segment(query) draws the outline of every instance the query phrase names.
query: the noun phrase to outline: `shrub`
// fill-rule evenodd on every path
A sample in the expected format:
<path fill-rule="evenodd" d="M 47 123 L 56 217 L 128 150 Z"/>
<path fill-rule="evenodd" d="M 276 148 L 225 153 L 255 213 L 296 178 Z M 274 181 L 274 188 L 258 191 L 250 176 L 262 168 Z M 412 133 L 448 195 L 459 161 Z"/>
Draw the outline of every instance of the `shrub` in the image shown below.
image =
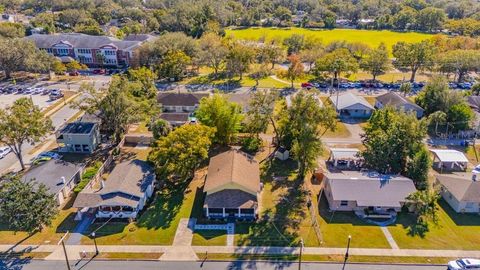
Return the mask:
<path fill-rule="evenodd" d="M 242 149 L 246 152 L 250 153 L 254 153 L 258 151 L 260 148 L 262 143 L 261 139 L 260 139 L 256 137 L 247 137 L 242 139 Z"/>
<path fill-rule="evenodd" d="M 98 161 L 92 166 L 87 168 L 83 174 L 82 177 L 81 181 L 78 184 L 74 189 L 74 192 L 77 193 L 81 192 L 85 187 L 91 180 L 96 174 L 103 163 L 99 161 Z"/>

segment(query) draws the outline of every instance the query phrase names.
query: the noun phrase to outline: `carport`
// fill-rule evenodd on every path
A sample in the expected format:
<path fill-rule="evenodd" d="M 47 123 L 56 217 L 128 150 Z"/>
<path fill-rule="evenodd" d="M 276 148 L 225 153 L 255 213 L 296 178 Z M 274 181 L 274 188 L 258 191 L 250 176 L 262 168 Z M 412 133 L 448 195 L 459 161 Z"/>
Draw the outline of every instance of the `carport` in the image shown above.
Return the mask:
<path fill-rule="evenodd" d="M 431 149 L 432 154 L 434 155 L 433 162 L 433 166 L 441 170 L 446 170 L 455 171 L 453 170 L 465 171 L 467 168 L 468 160 L 466 156 L 461 152 L 456 150 L 448 149 Z"/>

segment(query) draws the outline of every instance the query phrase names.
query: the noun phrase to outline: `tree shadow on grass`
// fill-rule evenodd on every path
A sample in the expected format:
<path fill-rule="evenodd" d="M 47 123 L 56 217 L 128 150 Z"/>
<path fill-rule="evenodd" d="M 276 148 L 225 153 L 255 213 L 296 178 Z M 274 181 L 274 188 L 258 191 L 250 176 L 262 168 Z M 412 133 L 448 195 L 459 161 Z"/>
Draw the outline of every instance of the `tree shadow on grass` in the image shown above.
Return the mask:
<path fill-rule="evenodd" d="M 408 211 L 403 211 L 398 214 L 396 224 L 400 224 L 407 231 L 407 235 L 413 237 L 417 236 L 421 238 L 424 238 L 429 230 L 429 226 L 428 224 L 424 224 L 417 222 L 417 218 L 415 214 L 411 213 L 406 212 Z"/>
<path fill-rule="evenodd" d="M 272 192 L 280 188 L 291 187 L 297 183 L 288 179 L 295 179 L 298 172 L 298 163 L 290 159 L 283 161 L 281 161 L 275 158 L 269 162 L 264 162 L 261 171 L 261 178 L 263 183 L 271 183 L 272 187 Z"/>
<path fill-rule="evenodd" d="M 446 201 L 442 198 L 438 201 L 439 206 L 447 213 L 447 214 L 457 226 L 480 226 L 480 217 L 478 214 L 468 213 L 456 213 Z"/>

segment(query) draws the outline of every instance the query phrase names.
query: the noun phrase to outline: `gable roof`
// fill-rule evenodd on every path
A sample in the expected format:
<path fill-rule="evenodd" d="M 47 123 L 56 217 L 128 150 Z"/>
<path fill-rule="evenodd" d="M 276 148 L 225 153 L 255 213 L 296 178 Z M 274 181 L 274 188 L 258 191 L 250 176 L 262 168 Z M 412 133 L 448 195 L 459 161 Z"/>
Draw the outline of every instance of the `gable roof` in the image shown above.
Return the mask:
<path fill-rule="evenodd" d="M 24 174 L 22 178 L 23 181 L 28 181 L 34 179 L 35 182 L 43 184 L 48 188 L 52 194 L 56 194 L 63 189 L 64 186 L 70 182 L 79 171 L 81 171 L 84 166 L 63 161 L 52 159 L 44 163 L 33 167 Z M 62 180 L 63 176 L 65 179 L 65 185 Z"/>
<path fill-rule="evenodd" d="M 382 95 L 376 97 L 377 101 L 384 105 L 384 106 L 389 105 L 395 107 L 403 107 L 407 105 L 412 106 L 415 110 L 419 110 L 423 111 L 423 108 L 412 102 L 401 95 L 397 93 L 393 92 L 389 92 Z"/>
<path fill-rule="evenodd" d="M 405 202 L 408 195 L 416 191 L 416 189 L 411 179 L 402 176 L 382 175 L 375 173 L 347 172 L 349 173 L 337 173 L 327 174 L 326 176 L 331 189 L 333 199 L 339 201 L 356 201 L 358 206 L 400 207 L 402 202 Z"/>
<path fill-rule="evenodd" d="M 466 156 L 461 152 L 456 150 L 448 149 L 430 149 L 431 152 L 442 162 L 468 162 L 468 160 Z"/>
<path fill-rule="evenodd" d="M 99 190 L 85 189 L 78 194 L 73 206 L 74 207 L 97 207 L 101 205 L 107 205 L 113 203 L 135 207 L 147 189 L 153 182 L 155 179 L 154 169 L 145 161 L 137 159 L 120 162 L 115 165 L 104 184 L 104 188 Z"/>
<path fill-rule="evenodd" d="M 330 96 L 329 98 L 332 103 L 334 107 L 337 107 L 338 110 L 348 109 L 348 107 L 359 104 L 372 110 L 374 110 L 374 107 L 364 98 L 360 96 L 355 95 L 351 93 L 344 93 L 346 94 L 339 95 L 338 98 L 338 106 L 336 106 L 337 100 L 337 96 Z"/>
<path fill-rule="evenodd" d="M 360 158 L 356 155 L 361 151 L 359 149 L 355 148 L 332 148 L 330 149 L 331 153 L 331 157 L 334 159 L 347 159 L 356 160 Z"/>
<path fill-rule="evenodd" d="M 34 34 L 25 38 L 33 41 L 38 48 L 51 48 L 54 44 L 64 43 L 69 44 L 76 48 L 90 48 L 95 49 L 104 46 L 108 45 L 112 45 L 116 47 L 121 50 L 130 50 L 141 45 L 143 43 L 139 41 L 132 41 L 120 40 L 112 37 L 104 36 L 94 36 L 78 33 L 66 33 L 62 34 Z"/>
<path fill-rule="evenodd" d="M 203 97 L 207 97 L 209 95 L 207 94 L 202 94 L 182 93 L 159 93 L 157 97 L 157 99 L 158 103 L 163 105 L 166 106 L 194 106 L 200 103 L 200 101 Z"/>
<path fill-rule="evenodd" d="M 455 175 L 437 175 L 437 180 L 459 201 L 480 202 L 480 181 L 473 181 L 467 177 L 463 177 Z"/>
<path fill-rule="evenodd" d="M 260 174 L 258 162 L 253 159 L 252 157 L 241 151 L 233 149 L 217 155 L 211 158 L 209 164 L 207 177 L 205 181 L 204 190 L 208 195 L 223 190 L 222 188 L 230 184 L 234 184 L 237 186 L 245 188 L 245 190 L 252 194 L 259 192 L 260 186 Z"/>

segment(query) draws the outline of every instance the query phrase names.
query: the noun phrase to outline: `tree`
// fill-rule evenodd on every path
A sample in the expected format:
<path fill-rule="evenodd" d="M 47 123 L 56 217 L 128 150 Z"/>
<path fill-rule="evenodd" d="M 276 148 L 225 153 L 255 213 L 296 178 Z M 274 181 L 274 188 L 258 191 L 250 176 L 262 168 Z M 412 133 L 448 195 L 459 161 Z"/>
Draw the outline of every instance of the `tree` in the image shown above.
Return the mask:
<path fill-rule="evenodd" d="M 271 64 L 270 69 L 274 69 L 275 65 L 276 64 L 280 62 L 285 58 L 285 54 L 284 50 L 273 41 L 267 44 L 262 44 L 259 49 L 258 47 L 257 54 L 257 61 L 262 64 Z"/>
<path fill-rule="evenodd" d="M 404 94 L 404 96 L 406 96 L 412 92 L 412 87 L 410 83 L 402 83 L 400 87 L 399 92 Z"/>
<path fill-rule="evenodd" d="M 221 37 L 213 33 L 206 33 L 200 38 L 199 43 L 200 51 L 199 56 L 201 63 L 202 63 L 214 69 L 214 75 L 217 76 L 218 72 L 221 68 L 225 61 L 228 53 L 228 49 L 223 42 Z"/>
<path fill-rule="evenodd" d="M 140 117 L 138 108 L 133 100 L 129 98 L 131 84 L 125 78 L 114 76 L 108 89 L 96 89 L 92 84 L 83 84 L 80 89 L 86 96 L 83 100 L 76 104 L 77 107 L 84 111 L 97 116 L 102 120 L 103 129 L 107 131 L 108 134 L 113 135 L 113 140 L 116 144 L 120 142 L 129 125 L 134 122 Z"/>
<path fill-rule="evenodd" d="M 28 98 L 20 98 L 14 102 L 12 106 L 6 109 L 0 109 L 0 141 L 11 148 L 13 152 L 16 156 L 20 163 L 22 170 L 25 170 L 25 165 L 23 159 L 23 155 L 22 148 L 25 143 L 33 144 L 39 142 L 53 127 L 50 119 L 45 118 L 38 106 L 34 105 L 32 100 Z"/>
<path fill-rule="evenodd" d="M 416 20 L 417 26 L 420 30 L 423 30 L 431 32 L 437 30 L 441 30 L 442 28 L 443 22 L 444 22 L 446 18 L 445 13 L 443 10 L 436 8 L 432 7 L 428 7 L 423 9 L 418 12 Z"/>
<path fill-rule="evenodd" d="M 317 75 L 323 72 L 327 72 L 334 75 L 334 79 L 336 79 L 344 72 L 356 72 L 359 66 L 357 61 L 352 55 L 348 49 L 344 48 L 339 48 L 325 55 L 316 61 L 314 71 Z"/>
<path fill-rule="evenodd" d="M 66 69 L 70 72 L 74 71 L 83 70 L 87 69 L 87 66 L 78 62 L 75 60 L 73 60 L 65 65 Z"/>
<path fill-rule="evenodd" d="M 229 51 L 227 55 L 226 66 L 227 71 L 230 73 L 230 76 L 239 75 L 241 81 L 243 77 L 243 74 L 249 70 L 250 66 L 254 62 L 255 53 L 254 49 L 249 46 L 242 44 L 238 42 L 233 42 L 229 47 Z"/>
<path fill-rule="evenodd" d="M 170 79 L 174 79 L 176 82 L 185 76 L 187 66 L 191 63 L 191 58 L 183 52 L 178 50 L 176 51 L 171 51 L 166 54 L 161 62 L 157 68 L 158 72 L 158 76 L 161 78 Z"/>
<path fill-rule="evenodd" d="M 157 93 L 157 89 L 155 85 L 155 81 L 157 78 L 157 74 L 151 70 L 146 67 L 143 67 L 135 69 L 130 68 L 128 71 L 128 80 L 138 82 L 142 85 L 138 90 L 140 91 L 135 91 L 131 94 L 136 97 L 141 97 L 151 99 L 155 97 Z"/>
<path fill-rule="evenodd" d="M 387 107 L 380 110 L 375 111 L 364 129 L 365 133 L 361 136 L 365 149 L 361 154 L 365 162 L 366 167 L 373 169 L 384 174 L 391 174 L 402 173 L 406 171 L 408 161 L 413 158 L 423 144 L 423 140 L 426 136 L 426 126 L 424 121 L 417 119 L 415 114 L 399 111 L 391 107 Z"/>
<path fill-rule="evenodd" d="M 414 82 L 417 71 L 429 68 L 433 66 L 435 51 L 436 51 L 433 45 L 428 41 L 424 41 L 417 43 L 406 43 L 402 41 L 397 43 L 393 46 L 393 55 L 395 58 L 393 65 L 398 69 L 402 71 L 410 70 L 411 74 L 410 82 Z"/>
<path fill-rule="evenodd" d="M 477 71 L 480 64 L 480 53 L 476 50 L 450 50 L 440 56 L 438 62 L 440 71 L 447 73 L 453 73 L 457 75 L 457 80 L 459 83 L 463 81 L 464 76 L 470 72 Z"/>
<path fill-rule="evenodd" d="M 304 48 L 305 44 L 305 39 L 304 35 L 296 34 L 292 34 L 291 36 L 285 39 L 284 39 L 283 43 L 287 48 L 287 53 L 288 55 L 293 54 L 297 54 Z"/>
<path fill-rule="evenodd" d="M 251 94 L 251 97 L 248 106 L 249 109 L 246 115 L 245 124 L 247 132 L 258 137 L 258 134 L 265 132 L 267 128 L 269 123 L 272 122 L 273 115 L 275 102 L 278 96 L 275 91 L 264 91 L 260 90 Z"/>
<path fill-rule="evenodd" d="M 161 138 L 162 137 L 166 136 L 171 132 L 172 128 L 170 124 L 170 123 L 165 120 L 161 119 L 158 119 L 151 123 L 151 128 L 153 135 L 154 139 L 157 140 Z"/>
<path fill-rule="evenodd" d="M 362 69 L 368 72 L 373 75 L 373 80 L 376 80 L 377 76 L 385 73 L 389 68 L 389 63 L 388 52 L 384 43 L 381 43 L 377 48 L 372 50 L 360 61 L 360 65 Z"/>
<path fill-rule="evenodd" d="M 236 134 L 239 130 L 243 116 L 241 113 L 241 108 L 238 104 L 229 102 L 226 96 L 217 93 L 207 98 L 203 98 L 196 113 L 196 116 L 200 123 L 207 126 L 216 128 L 213 142 L 227 145 L 232 142 Z"/>
<path fill-rule="evenodd" d="M 255 66 L 252 72 L 252 73 L 249 74 L 249 77 L 255 81 L 255 88 L 258 87 L 259 83 L 260 80 L 265 78 L 269 76 L 270 74 L 270 69 L 267 68 L 266 65 L 262 64 Z"/>
<path fill-rule="evenodd" d="M 59 75 L 63 75 L 67 70 L 66 66 L 61 62 L 61 61 L 57 60 L 53 62 L 52 66 L 52 70 L 55 74 Z"/>
<path fill-rule="evenodd" d="M 312 71 L 313 65 L 318 59 L 324 55 L 324 49 L 320 46 L 315 46 L 314 48 L 302 50 L 300 54 L 300 59 L 301 57 L 302 61 L 308 64 L 308 70 L 309 72 Z"/>
<path fill-rule="evenodd" d="M 11 38 L 23 38 L 25 35 L 25 27 L 21 24 L 19 23 L 3 22 L 1 23 L 0 24 L 0 37 Z"/>
<path fill-rule="evenodd" d="M 216 129 L 202 125 L 183 125 L 174 130 L 167 135 L 162 137 L 156 142 L 156 146 L 152 151 L 148 159 L 154 163 L 158 176 L 166 180 L 171 183 L 180 182 L 184 182 L 193 176 L 195 170 L 204 160 L 208 158 L 208 153 Z"/>
<path fill-rule="evenodd" d="M 480 95 L 480 85 L 479 83 L 475 83 L 472 87 L 470 91 L 471 91 L 471 95 L 475 95 L 476 96 Z"/>
<path fill-rule="evenodd" d="M 459 103 L 461 104 L 456 104 L 450 107 L 447 114 L 447 122 L 451 124 L 451 132 L 455 132 L 459 131 L 468 130 L 471 126 L 472 122 L 476 116 L 469 105 L 465 103 Z"/>
<path fill-rule="evenodd" d="M 293 90 L 294 86 L 294 81 L 298 78 L 302 76 L 304 72 L 304 67 L 300 59 L 297 55 L 293 54 L 288 57 L 288 59 L 290 63 L 289 67 L 286 73 L 286 78 L 290 80 L 291 82 L 291 87 Z"/>
<path fill-rule="evenodd" d="M 428 116 L 428 121 L 430 126 L 432 126 L 433 123 L 435 123 L 435 128 L 434 130 L 435 134 L 438 134 L 438 126 L 439 124 L 442 125 L 446 124 L 447 119 L 447 115 L 445 112 L 441 111 L 437 111 L 432 113 Z"/>
<path fill-rule="evenodd" d="M 414 181 L 415 185 L 418 190 L 424 190 L 428 188 L 428 175 L 430 168 L 432 164 L 429 152 L 427 148 L 423 146 L 420 149 L 407 164 L 406 176 L 410 178 Z"/>
<path fill-rule="evenodd" d="M 324 151 L 324 148 L 321 139 L 319 138 L 317 128 L 314 126 L 310 126 L 306 125 L 297 133 L 292 147 L 292 151 L 295 160 L 297 160 L 299 167 L 299 175 L 302 180 L 307 172 L 311 171 L 318 166 L 317 159 L 320 154 Z"/>
<path fill-rule="evenodd" d="M 416 22 L 417 12 L 415 9 L 409 7 L 405 7 L 393 16 L 393 24 L 395 29 L 401 30 L 405 30 L 414 27 L 414 26 Z"/>
<path fill-rule="evenodd" d="M 8 227 L 16 231 L 25 231 L 31 234 L 37 231 L 41 231 L 43 227 L 50 226 L 58 211 L 55 199 L 55 195 L 50 192 L 47 187 L 43 184 L 36 185 L 32 178 L 24 181 L 17 178 L 13 178 L 4 182 L 0 187 L 0 217 L 3 223 L 8 225 Z"/>
<path fill-rule="evenodd" d="M 52 58 L 46 52 L 38 50 L 32 42 L 28 40 L 16 38 L 10 39 L 0 38 L 0 60 L 0 70 L 4 71 L 7 78 L 10 78 L 13 72 L 22 71 L 28 71 L 37 72 L 48 71 L 48 70 L 53 62 Z"/>
<path fill-rule="evenodd" d="M 411 210 L 413 207 L 413 211 L 417 216 L 417 222 L 416 226 L 412 230 L 411 234 L 417 234 L 422 235 L 428 230 L 428 226 L 429 222 L 433 222 L 434 224 L 438 224 L 438 211 L 439 209 L 437 203 L 440 197 L 438 191 L 429 188 L 417 191 L 411 194 L 407 198 L 407 205 Z"/>

